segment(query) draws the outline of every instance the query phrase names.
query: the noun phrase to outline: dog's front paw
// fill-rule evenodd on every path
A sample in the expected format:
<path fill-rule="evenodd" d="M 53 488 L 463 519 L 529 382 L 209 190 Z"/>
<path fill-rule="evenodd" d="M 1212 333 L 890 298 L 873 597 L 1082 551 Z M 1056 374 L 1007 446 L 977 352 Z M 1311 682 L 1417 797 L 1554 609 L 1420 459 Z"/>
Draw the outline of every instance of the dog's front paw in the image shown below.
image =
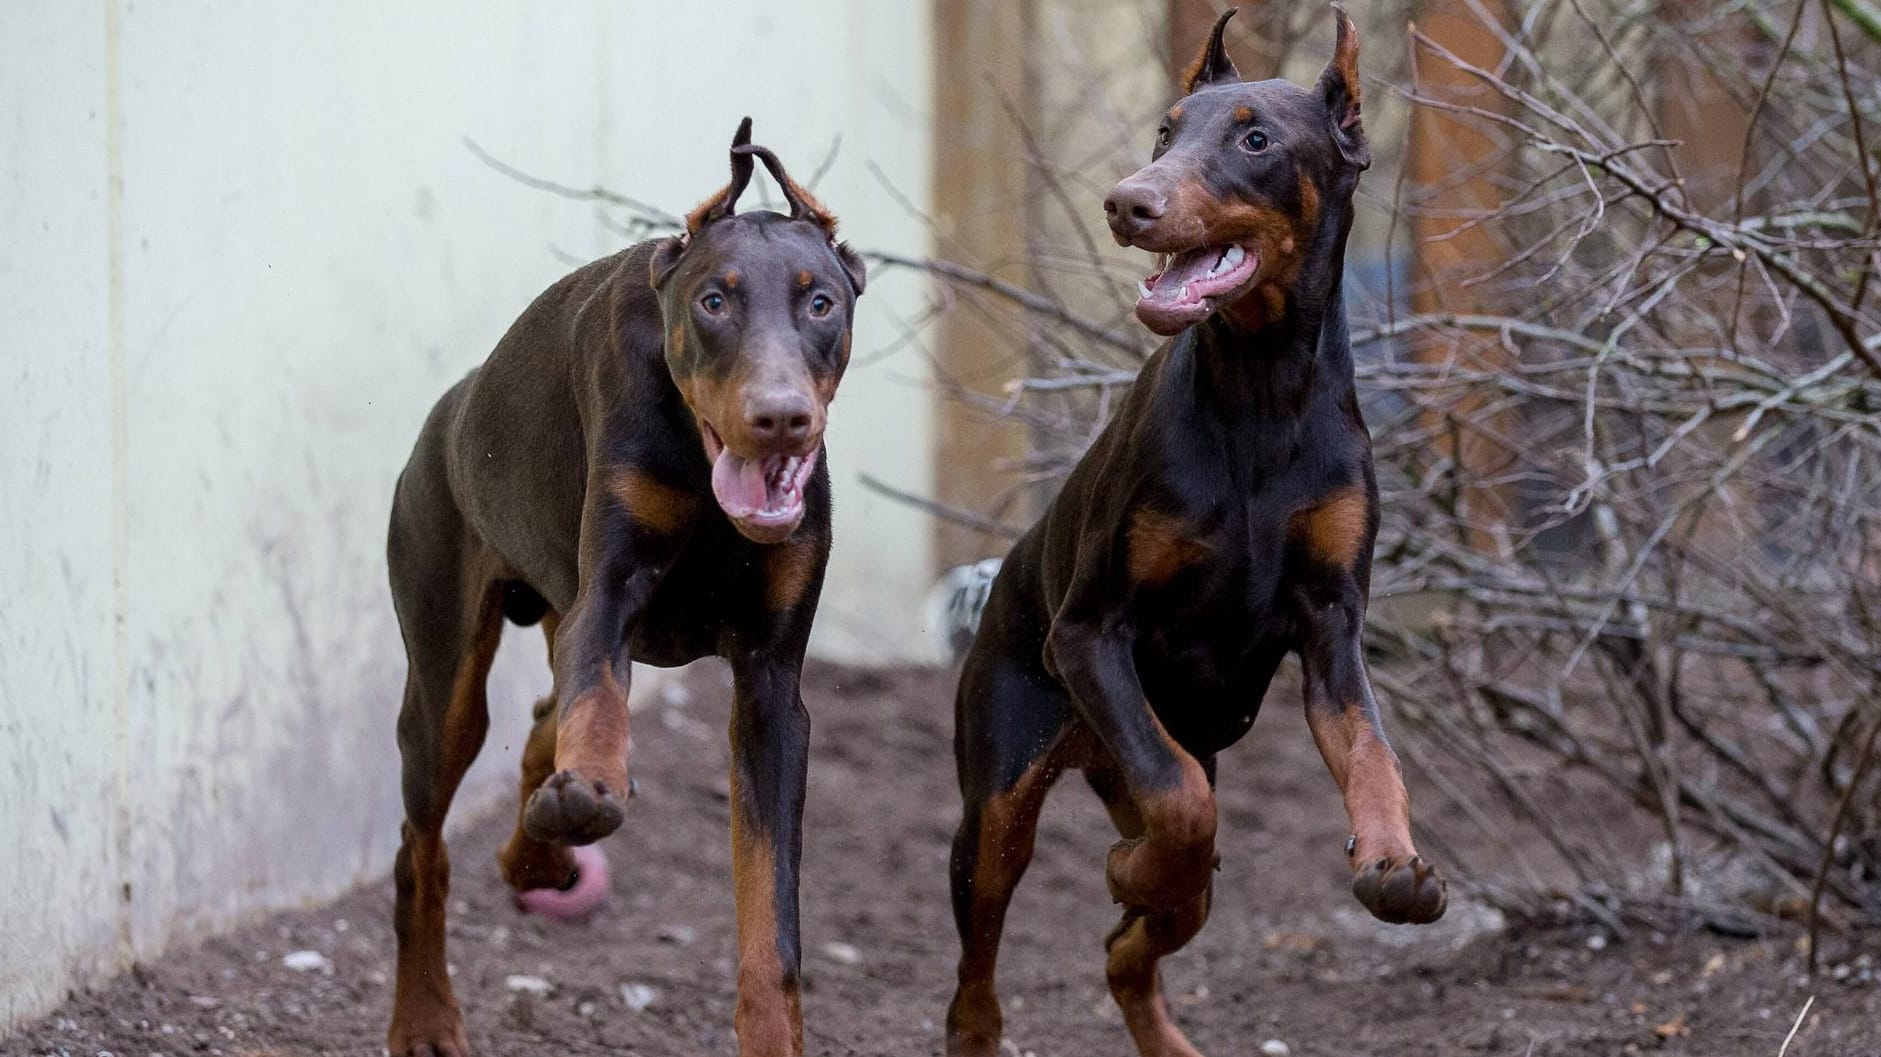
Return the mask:
<path fill-rule="evenodd" d="M 420 1010 L 402 1009 L 395 1011 L 393 1024 L 388 1034 L 387 1048 L 391 1057 L 468 1057 L 469 1053 L 461 1016 L 455 1008 L 436 1006 Z"/>
<path fill-rule="evenodd" d="M 460 1033 L 455 1040 L 436 1040 L 414 1041 L 402 1047 L 389 1048 L 392 1057 L 467 1057 L 468 1051 Z"/>
<path fill-rule="evenodd" d="M 1395 924 L 1424 924 L 1434 922 L 1443 916 L 1447 905 L 1447 884 L 1438 868 L 1413 854 L 1408 856 L 1385 856 L 1358 867 L 1352 886 L 1354 895 L 1378 920 Z"/>
<path fill-rule="evenodd" d="M 947 1016 L 945 1050 L 947 1057 L 1000 1057 L 1003 1019 L 996 994 L 989 983 L 976 986 L 962 985 L 950 1005 Z"/>
<path fill-rule="evenodd" d="M 526 806 L 523 821 L 526 834 L 538 840 L 574 846 L 590 844 L 603 838 L 619 827 L 624 819 L 627 789 L 612 790 L 605 781 L 585 778 L 574 771 L 564 770 L 554 774 L 533 792 Z"/>

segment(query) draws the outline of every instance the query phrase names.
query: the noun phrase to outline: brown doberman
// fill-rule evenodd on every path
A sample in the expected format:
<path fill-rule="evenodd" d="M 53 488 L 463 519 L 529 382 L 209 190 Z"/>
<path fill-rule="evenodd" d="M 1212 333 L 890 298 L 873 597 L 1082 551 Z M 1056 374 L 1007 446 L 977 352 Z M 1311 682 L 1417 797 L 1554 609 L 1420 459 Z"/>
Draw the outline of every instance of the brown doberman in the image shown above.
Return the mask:
<path fill-rule="evenodd" d="M 629 658 L 668 667 L 712 654 L 728 659 L 736 681 L 730 729 L 733 863 L 739 940 L 737 1035 L 745 1057 L 802 1054 L 797 887 L 809 730 L 799 675 L 830 549 L 832 509 L 823 440 L 827 409 L 849 360 L 853 310 L 865 283 L 861 259 L 835 237 L 836 219 L 790 178 L 770 151 L 751 145 L 748 118 L 733 139 L 731 183 L 690 213 L 683 234 L 646 242 L 577 270 L 535 299 L 480 367 L 446 393 L 431 412 L 396 488 L 388 544 L 391 586 L 410 667 L 398 727 L 406 818 L 396 864 L 397 981 L 388 1045 L 394 1057 L 462 1057 L 465 1029 L 446 971 L 445 920 L 449 867 L 442 831 L 449 802 L 487 732 L 486 675 L 505 621 L 545 627 L 555 682 L 523 752 L 521 817 L 499 860 L 505 878 L 518 892 L 576 884 L 574 846 L 594 843 L 620 825 L 629 794 Z M 789 214 L 734 211 L 759 159 L 789 202 Z"/>
<path fill-rule="evenodd" d="M 1104 204 L 1116 241 L 1161 255 L 1135 309 L 1141 322 L 1169 340 L 1148 360 L 1127 399 L 1075 468 L 1042 519 L 1016 543 L 991 586 L 957 694 L 956 756 L 965 812 L 952 849 L 952 898 L 963 949 L 946 1033 L 952 1057 L 999 1054 L 1002 1023 L 994 967 L 1009 901 L 1032 856 L 1037 815 L 1049 789 L 1066 768 L 1081 769 L 1121 834 L 1106 863 L 1109 890 L 1125 911 L 1107 941 L 1109 986 L 1140 1053 L 1157 1057 L 1196 1057 L 1160 997 L 1156 963 L 1191 940 L 1206 920 L 1216 863 L 1215 755 L 1248 732 L 1278 664 L 1290 652 L 1301 657 L 1307 721 L 1345 800 L 1353 834 L 1346 847 L 1358 900 L 1385 922 L 1431 922 L 1445 911 L 1446 884 L 1412 846 L 1407 795 L 1366 674 L 1361 636 L 1379 508 L 1368 434 L 1359 412 L 1341 278 L 1355 187 L 1370 158 L 1361 123 L 1357 31 L 1340 10 L 1333 59 L 1311 91 L 1280 80 L 1243 83 L 1223 49 L 1224 13 L 1159 127 L 1152 162 L 1117 185 Z"/>

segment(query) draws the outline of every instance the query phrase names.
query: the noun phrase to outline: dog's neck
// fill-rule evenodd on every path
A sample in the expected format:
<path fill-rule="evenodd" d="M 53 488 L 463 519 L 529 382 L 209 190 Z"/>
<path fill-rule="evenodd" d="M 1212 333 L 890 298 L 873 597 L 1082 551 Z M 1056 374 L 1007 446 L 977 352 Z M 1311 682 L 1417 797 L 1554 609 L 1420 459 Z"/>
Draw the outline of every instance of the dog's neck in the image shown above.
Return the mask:
<path fill-rule="evenodd" d="M 1195 359 L 1196 401 L 1228 423 L 1250 421 L 1267 430 L 1283 427 L 1312 410 L 1315 389 L 1329 386 L 1343 390 L 1352 388 L 1352 364 L 1342 288 L 1346 244 L 1353 216 L 1349 186 L 1335 199 L 1341 207 L 1326 211 L 1292 285 L 1285 293 L 1283 313 L 1251 330 L 1219 311 L 1191 328 L 1183 337 Z"/>

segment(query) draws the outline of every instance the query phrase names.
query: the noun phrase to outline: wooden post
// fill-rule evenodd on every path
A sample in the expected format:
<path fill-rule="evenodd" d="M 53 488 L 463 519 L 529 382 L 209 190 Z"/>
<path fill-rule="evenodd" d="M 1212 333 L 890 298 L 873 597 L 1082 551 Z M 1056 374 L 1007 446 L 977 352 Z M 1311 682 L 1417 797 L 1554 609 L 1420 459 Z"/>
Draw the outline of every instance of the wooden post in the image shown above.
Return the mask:
<path fill-rule="evenodd" d="M 1290 5 L 1256 0 L 1242 0 L 1231 5 L 1239 8 L 1224 37 L 1229 53 L 1245 80 L 1257 80 L 1279 77 L 1292 39 L 1288 23 Z M 1230 0 L 1168 0 L 1168 24 L 1166 64 L 1172 86 L 1176 84 L 1198 53 L 1215 19 L 1230 5 Z M 1331 24 L 1329 11 L 1322 22 Z"/>
<path fill-rule="evenodd" d="M 1503 193 L 1495 174 L 1502 161 L 1497 142 L 1469 123 L 1432 107 L 1413 108 L 1408 173 L 1419 209 L 1409 222 L 1416 241 L 1412 306 L 1416 313 L 1469 313 L 1479 307 L 1464 281 L 1489 270 L 1510 251 L 1489 224 L 1458 231 L 1467 212 L 1496 209 Z M 1516 454 L 1501 442 L 1464 426 L 1479 405 L 1465 400 L 1455 404 L 1451 421 L 1427 421 L 1437 432 L 1438 454 L 1456 460 L 1461 484 L 1456 500 L 1469 531 L 1467 543 L 1481 550 L 1498 550 L 1512 511 L 1508 489 L 1485 483 L 1510 469 Z M 1418 14 L 1417 28 L 1449 52 L 1479 68 L 1494 69 L 1504 55 L 1500 39 L 1462 0 L 1433 0 Z M 1503 103 L 1472 77 L 1414 43 L 1418 93 L 1495 111 Z M 1494 342 L 1455 334 L 1423 341 L 1412 350 L 1419 359 L 1437 363 L 1458 353 L 1457 342 L 1470 342 L 1469 354 L 1479 362 L 1493 363 L 1504 355 Z M 1486 0 L 1484 6 L 1506 25 L 1511 17 L 1502 0 Z"/>
<path fill-rule="evenodd" d="M 939 255 L 1015 283 L 1026 282 L 1026 156 L 1020 137 L 1004 109 L 1006 102 L 1026 99 L 1027 48 L 1031 40 L 1032 0 L 934 0 L 936 54 L 934 211 Z M 980 512 L 1010 482 L 994 469 L 997 463 L 1019 459 L 1026 451 L 1025 429 L 968 406 L 945 391 L 950 384 L 992 394 L 1018 372 L 1012 359 L 1014 336 L 991 317 L 962 301 L 939 322 L 937 348 L 936 498 L 944 503 Z M 1009 542 L 937 518 L 936 555 L 942 567 L 1003 553 Z"/>
<path fill-rule="evenodd" d="M 1688 201 L 1699 210 L 1713 211 L 1728 204 L 1736 192 L 1749 116 L 1744 100 L 1754 99 L 1758 84 L 1737 85 L 1738 98 L 1719 80 L 1714 70 L 1743 70 L 1749 66 L 1741 61 L 1753 44 L 1747 19 L 1730 19 L 1703 42 L 1673 41 L 1672 37 L 1688 22 L 1705 18 L 1712 7 L 1706 0 L 1671 0 L 1660 9 L 1660 17 L 1667 27 L 1665 53 L 1655 57 L 1652 78 L 1642 79 L 1647 91 L 1657 94 L 1652 103 L 1664 137 L 1680 142 L 1669 151 L 1679 167 Z M 1732 56 L 1715 65 L 1702 61 L 1701 56 L 1721 53 Z M 1755 175 L 1761 153 L 1752 153 L 1751 175 Z"/>

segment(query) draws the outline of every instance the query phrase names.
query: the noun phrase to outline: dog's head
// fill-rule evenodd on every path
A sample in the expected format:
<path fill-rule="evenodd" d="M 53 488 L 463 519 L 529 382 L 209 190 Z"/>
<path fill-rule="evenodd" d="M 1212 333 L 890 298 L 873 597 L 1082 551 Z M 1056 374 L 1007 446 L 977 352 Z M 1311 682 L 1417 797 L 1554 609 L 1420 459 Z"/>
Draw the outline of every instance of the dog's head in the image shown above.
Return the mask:
<path fill-rule="evenodd" d="M 1371 164 L 1360 116 L 1357 32 L 1349 16 L 1335 5 L 1337 35 L 1333 58 L 1310 91 L 1283 80 L 1244 82 L 1224 50 L 1223 31 L 1234 10 L 1224 12 L 1184 79 L 1185 95 L 1163 115 L 1151 163 L 1119 183 L 1104 202 L 1115 241 L 1159 254 L 1158 267 L 1140 286 L 1137 317 L 1153 332 L 1170 336 L 1218 311 L 1251 330 L 1277 319 L 1327 209 L 1347 209 L 1359 173 Z"/>
<path fill-rule="evenodd" d="M 659 242 L 651 259 L 650 275 L 663 315 L 666 359 L 673 379 L 696 421 L 718 503 L 740 532 L 760 544 L 787 538 L 805 516 L 804 491 L 820 455 L 828 408 L 849 360 L 854 306 L 864 287 L 865 271 L 860 256 L 836 239 L 836 218 L 793 181 L 770 150 L 750 144 L 750 118 L 740 125 L 731 149 L 732 182 L 688 215 L 685 232 Z M 734 207 L 761 159 L 790 205 L 788 215 L 763 211 L 737 214 Z"/>

